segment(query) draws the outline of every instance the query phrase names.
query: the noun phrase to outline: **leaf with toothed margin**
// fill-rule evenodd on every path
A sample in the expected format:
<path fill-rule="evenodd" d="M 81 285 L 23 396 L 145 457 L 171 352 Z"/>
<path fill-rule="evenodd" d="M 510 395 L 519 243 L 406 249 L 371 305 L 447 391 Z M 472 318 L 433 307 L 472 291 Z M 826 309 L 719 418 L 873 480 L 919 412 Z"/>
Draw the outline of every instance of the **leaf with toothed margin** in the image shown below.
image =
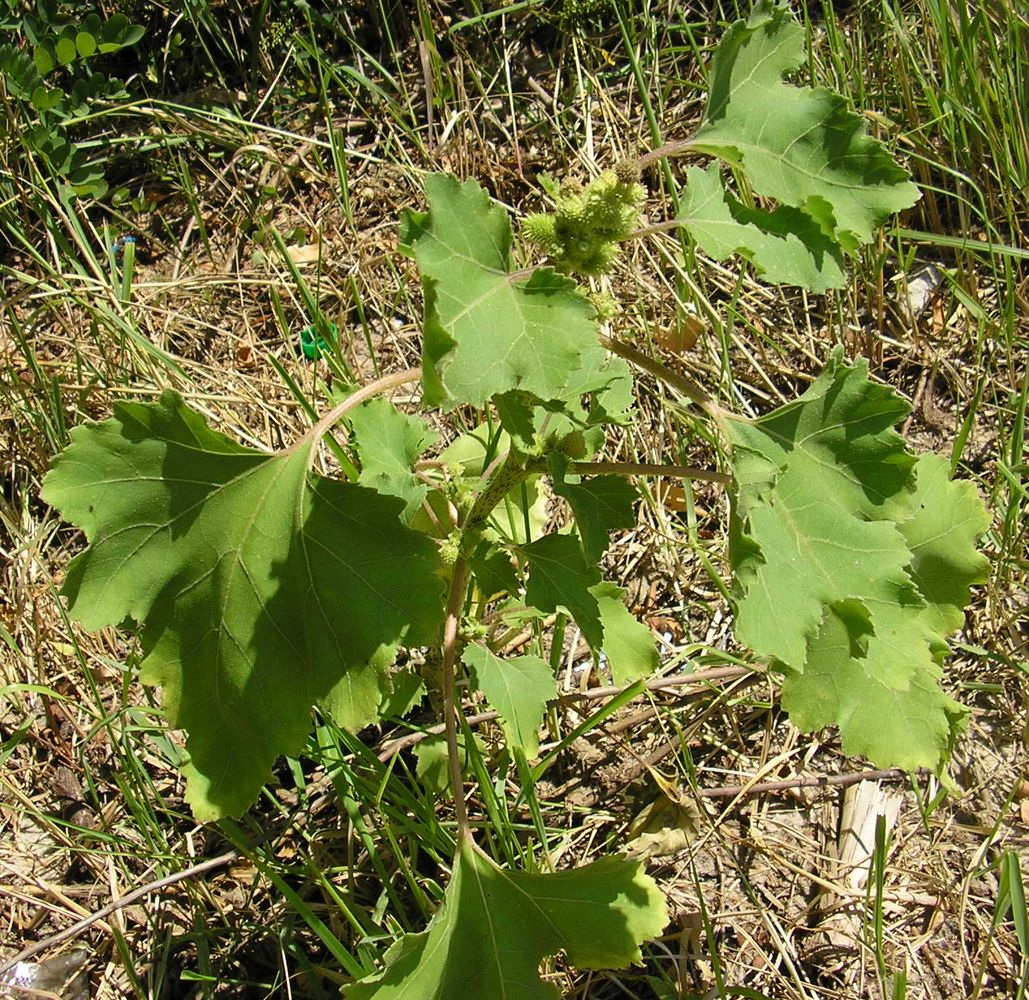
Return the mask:
<path fill-rule="evenodd" d="M 543 611 L 552 612 L 561 607 L 566 608 L 593 649 L 599 651 L 604 640 L 598 601 L 589 589 L 602 580 L 599 570 L 586 562 L 578 540 L 570 535 L 549 534 L 521 548 L 521 553 L 528 561 L 529 575 L 526 592 L 526 603 Z"/>
<path fill-rule="evenodd" d="M 625 590 L 609 582 L 603 582 L 590 588 L 590 592 L 598 602 L 603 630 L 603 649 L 614 684 L 628 684 L 641 677 L 650 677 L 661 663 L 654 636 L 650 629 L 633 615 L 624 603 Z"/>
<path fill-rule="evenodd" d="M 163 701 L 170 723 L 188 733 L 187 799 L 202 822 L 242 812 L 255 799 L 279 754 L 298 754 L 311 727 L 311 706 L 320 706 L 351 731 L 375 720 L 388 666 L 400 642 L 425 643 L 436 637 L 441 615 L 440 562 L 433 543 L 400 523 L 403 502 L 355 485 L 310 474 L 312 440 L 275 455 L 240 446 L 211 428 L 174 393 L 166 391 L 156 404 L 118 403 L 111 419 L 78 427 L 45 479 L 43 497 L 86 534 L 90 546 L 71 562 L 63 588 L 72 616 L 92 630 L 132 620 L 142 625 L 142 680 L 163 688 Z"/>
<path fill-rule="evenodd" d="M 575 517 L 576 529 L 580 537 L 586 561 L 593 563 L 599 562 L 608 547 L 610 532 L 633 527 L 636 522 L 634 505 L 638 498 L 638 490 L 623 476 L 604 474 L 580 479 L 576 482 L 568 482 L 566 478 L 568 463 L 564 456 L 555 453 L 550 460 L 554 493 L 567 501 Z"/>
<path fill-rule="evenodd" d="M 471 672 L 474 685 L 484 693 L 491 707 L 497 711 L 508 745 L 523 750 L 527 758 L 536 758 L 539 746 L 538 736 L 547 702 L 557 698 L 557 687 L 552 668 L 543 660 L 532 655 L 499 658 L 484 645 L 473 643 L 465 648 L 462 659 Z"/>
<path fill-rule="evenodd" d="M 739 595 L 735 637 L 785 670 L 782 703 L 797 726 L 808 732 L 833 723 L 839 725 L 845 752 L 867 756 L 880 766 L 939 768 L 946 760 L 967 713 L 939 687 L 948 634 L 960 626 L 971 585 L 985 578 L 986 564 L 973 542 L 989 523 L 986 512 L 970 484 L 950 482 L 946 460 L 929 454 L 916 460 L 894 428 L 909 408 L 889 390 L 868 380 L 866 362 L 846 365 L 838 348 L 819 379 L 798 400 L 753 421 L 729 417 L 724 423 L 733 445 L 735 495 L 731 522 L 732 556 Z"/>
<path fill-rule="evenodd" d="M 871 240 L 886 216 L 912 206 L 920 195 L 917 188 L 879 142 L 868 135 L 865 118 L 849 110 L 843 97 L 822 88 L 798 87 L 784 81 L 783 76 L 801 68 L 807 59 L 804 30 L 787 6 L 767 0 L 758 0 L 747 19 L 733 23 L 723 36 L 713 56 L 705 120 L 690 144 L 692 149 L 718 157 L 744 172 L 754 193 L 799 210 L 812 219 L 826 235 L 849 253 Z"/>
<path fill-rule="evenodd" d="M 545 958 L 561 952 L 578 968 L 623 968 L 641 961 L 640 943 L 661 933 L 669 918 L 663 894 L 638 861 L 605 857 L 581 868 L 542 874 L 502 870 L 467 840 L 462 840 L 444 901 L 424 932 L 405 935 L 387 951 L 385 970 L 342 989 L 345 1000 L 465 1000 L 504 997 L 521 1000 L 559 1000 L 560 992 L 556 984 L 540 980 L 539 964 Z"/>
<path fill-rule="evenodd" d="M 430 487 L 414 475 L 413 466 L 419 457 L 438 440 L 438 435 L 419 417 L 401 413 L 388 399 L 370 399 L 351 412 L 348 418 L 354 437 L 354 446 L 361 463 L 359 482 L 386 495 L 399 497 L 407 503 L 401 517 L 409 525 Z"/>
<path fill-rule="evenodd" d="M 840 248 L 811 218 L 796 208 L 782 206 L 771 212 L 745 206 L 725 190 L 718 165 L 713 163 L 705 170 L 691 166 L 686 172 L 686 188 L 680 203 L 680 219 L 706 254 L 717 260 L 724 260 L 736 253 L 750 261 L 763 279 L 770 282 L 793 284 L 819 293 L 845 285 L 845 275 Z"/>
<path fill-rule="evenodd" d="M 506 209 L 492 201 L 475 181 L 460 181 L 452 175 L 432 174 L 425 179 L 428 212 L 405 212 L 401 228 L 401 246 L 416 259 L 426 295 L 423 343 L 426 403 L 483 407 L 492 396 L 518 389 L 544 401 L 567 399 L 607 384 L 611 377 L 601 376 L 585 387 L 577 373 L 601 368 L 606 354 L 599 345 L 593 307 L 571 279 L 545 267 L 517 274 L 511 272 L 512 229 Z"/>

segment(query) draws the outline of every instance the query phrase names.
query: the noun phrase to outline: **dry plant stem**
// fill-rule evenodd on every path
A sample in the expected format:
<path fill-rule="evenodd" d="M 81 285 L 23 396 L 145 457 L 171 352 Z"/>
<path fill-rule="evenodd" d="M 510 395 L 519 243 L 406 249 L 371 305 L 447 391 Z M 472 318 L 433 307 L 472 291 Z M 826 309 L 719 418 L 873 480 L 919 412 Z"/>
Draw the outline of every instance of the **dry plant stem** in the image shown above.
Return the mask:
<path fill-rule="evenodd" d="M 694 685 L 702 687 L 721 681 L 734 680 L 754 672 L 751 668 L 733 666 L 716 668 L 696 674 L 654 678 L 646 682 L 645 689 L 650 691 Z M 378 754 L 379 761 L 385 763 L 402 750 L 418 744 L 424 740 L 445 732 L 445 724 L 438 724 L 420 732 L 415 732 L 388 742 Z M 612 697 L 626 690 L 625 686 L 610 685 L 591 689 L 584 692 L 577 691 L 562 693 L 556 703 L 576 700 L 594 701 Z M 465 716 L 464 723 L 471 727 L 496 719 L 499 715 L 494 710 Z"/>
<path fill-rule="evenodd" d="M 351 410 L 368 400 L 399 385 L 420 380 L 422 376 L 422 368 L 418 367 L 399 372 L 379 379 L 359 389 L 323 416 L 304 436 L 304 440 L 308 439 L 319 440 L 331 426 Z"/>
<path fill-rule="evenodd" d="M 450 777 L 454 798 L 459 840 L 471 839 L 471 831 L 464 796 L 464 784 L 457 730 L 459 708 L 456 698 L 456 682 L 455 673 L 457 654 L 457 636 L 470 570 L 463 556 L 459 556 L 454 565 L 448 594 L 442 644 L 442 695 Z"/>
<path fill-rule="evenodd" d="M 685 224 L 679 220 L 675 219 L 672 219 L 661 222 L 652 224 L 636 230 L 630 235 L 628 239 L 633 240 L 645 238 L 658 233 L 672 231 L 679 228 L 683 228 Z"/>
<path fill-rule="evenodd" d="M 602 334 L 601 342 L 607 349 L 657 378 L 682 394 L 698 405 L 711 412 L 715 406 L 713 401 L 697 384 L 687 377 L 676 372 L 627 343 Z"/>
<path fill-rule="evenodd" d="M 93 925 L 145 896 L 174 884 L 230 864 L 239 857 L 239 852 L 233 850 L 147 884 L 124 895 L 65 929 L 24 949 L 10 960 L 0 964 L 0 976 L 4 975 L 19 962 L 26 961 L 41 953 L 57 946 L 81 933 Z"/>
<path fill-rule="evenodd" d="M 720 787 L 699 790 L 699 796 L 707 798 L 729 798 L 760 793 L 786 791 L 800 788 L 817 787 L 841 787 L 868 781 L 903 778 L 909 773 L 899 768 L 854 772 L 845 774 L 797 778 Z"/>

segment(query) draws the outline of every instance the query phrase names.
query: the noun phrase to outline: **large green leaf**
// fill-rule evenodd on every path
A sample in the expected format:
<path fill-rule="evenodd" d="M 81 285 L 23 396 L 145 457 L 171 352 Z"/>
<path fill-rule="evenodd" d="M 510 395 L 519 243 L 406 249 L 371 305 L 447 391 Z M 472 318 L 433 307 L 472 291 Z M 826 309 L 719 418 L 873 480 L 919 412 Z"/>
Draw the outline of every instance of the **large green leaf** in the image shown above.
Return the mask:
<path fill-rule="evenodd" d="M 782 703 L 798 726 L 810 731 L 840 720 L 845 752 L 910 768 L 932 765 L 948 753 L 954 736 L 964 725 L 966 711 L 939 689 L 940 663 L 947 650 L 944 637 L 962 626 L 970 585 L 985 578 L 987 560 L 973 548 L 976 537 L 988 527 L 989 518 L 971 483 L 949 481 L 948 461 L 932 454 L 920 457 L 915 467 L 915 489 L 899 496 L 887 507 L 912 556 L 908 570 L 926 604 L 917 610 L 906 604 L 866 604 L 871 613 L 866 620 L 848 618 L 846 609 L 828 608 L 820 631 L 810 644 L 803 674 L 788 673 L 783 686 Z M 861 636 L 860 655 L 854 656 L 853 636 Z"/>
<path fill-rule="evenodd" d="M 505 209 L 491 201 L 475 181 L 461 182 L 451 175 L 434 174 L 426 177 L 425 188 L 429 209 L 426 213 L 405 212 L 401 233 L 401 244 L 416 257 L 425 292 L 424 375 L 427 401 L 482 406 L 494 395 L 518 389 L 545 401 L 568 397 L 588 390 L 572 377 L 582 368 L 592 371 L 600 367 L 605 354 L 599 346 L 592 307 L 571 279 L 541 267 L 528 275 L 510 273 L 511 224 Z M 598 388 L 611 382 L 605 375 Z"/>
<path fill-rule="evenodd" d="M 837 350 L 823 374 L 800 399 L 755 421 L 732 419 L 725 422 L 734 446 L 735 499 L 732 526 L 732 553 L 739 592 L 736 638 L 787 669 L 782 702 L 800 728 L 810 730 L 835 722 L 840 726 L 845 751 L 866 755 L 882 766 L 937 767 L 946 759 L 964 713 L 938 686 L 947 634 L 960 626 L 969 586 L 984 577 L 985 563 L 972 544 L 987 523 L 986 514 L 971 486 L 949 482 L 945 462 L 931 455 L 916 462 L 892 427 L 908 410 L 889 390 L 868 381 L 866 363 L 846 366 Z"/>
<path fill-rule="evenodd" d="M 504 998 L 516 1000 L 558 1000 L 560 993 L 556 985 L 540 981 L 539 964 L 544 958 L 562 951 L 577 968 L 621 968 L 641 960 L 639 943 L 660 933 L 669 919 L 661 892 L 639 863 L 607 857 L 582 868 L 550 874 L 529 874 L 502 870 L 464 840 L 443 904 L 423 933 L 405 936 L 387 952 L 385 971 L 342 990 L 347 1000 L 462 1000 Z"/>
<path fill-rule="evenodd" d="M 920 457 L 915 467 L 915 491 L 900 498 L 891 512 L 912 554 L 909 570 L 920 592 L 927 602 L 926 614 L 934 628 L 945 634 L 956 631 L 964 623 L 964 609 L 970 600 L 969 586 L 986 578 L 988 563 L 984 555 L 975 549 L 974 542 L 989 528 L 989 516 L 972 483 L 949 480 L 949 463 L 939 455 L 928 454 Z"/>
<path fill-rule="evenodd" d="M 590 593 L 597 599 L 603 631 L 603 649 L 614 684 L 628 684 L 641 677 L 649 677 L 660 666 L 660 658 L 654 637 L 650 629 L 633 615 L 624 603 L 625 591 L 614 584 L 606 581 L 590 587 Z"/>
<path fill-rule="evenodd" d="M 166 392 L 157 404 L 116 404 L 114 418 L 74 429 L 70 446 L 56 460 L 44 484 L 44 498 L 84 531 L 91 545 L 70 564 L 64 590 L 72 615 L 91 629 L 133 621 L 142 624 L 143 681 L 160 687 L 170 723 L 188 732 L 187 796 L 199 820 L 240 813 L 253 801 L 278 755 L 298 753 L 310 729 L 310 706 L 318 704 L 353 730 L 375 718 L 382 672 L 400 642 L 424 643 L 434 639 L 440 619 L 441 585 L 435 546 L 399 522 L 403 503 L 360 486 L 309 475 L 310 443 L 282 453 L 268 454 L 245 448 L 214 431 L 174 393 Z"/>
<path fill-rule="evenodd" d="M 723 260 L 736 253 L 751 262 L 764 279 L 771 282 L 793 284 L 818 292 L 844 286 L 845 278 L 840 251 L 836 243 L 822 231 L 814 220 L 796 208 L 781 206 L 772 212 L 746 207 L 724 189 L 718 163 L 713 163 L 705 170 L 695 167 L 686 168 L 687 185 L 680 206 L 680 217 L 705 253 L 717 260 Z"/>
<path fill-rule="evenodd" d="M 806 61 L 804 31 L 786 6 L 778 6 L 770 0 L 759 0 L 747 21 L 736 21 L 723 36 L 713 57 L 706 119 L 691 145 L 744 170 L 755 193 L 803 211 L 848 252 L 871 240 L 880 222 L 891 213 L 910 207 L 918 198 L 918 190 L 878 142 L 867 135 L 864 118 L 848 110 L 843 97 L 823 89 L 800 88 L 784 82 L 783 75 L 799 69 Z"/>

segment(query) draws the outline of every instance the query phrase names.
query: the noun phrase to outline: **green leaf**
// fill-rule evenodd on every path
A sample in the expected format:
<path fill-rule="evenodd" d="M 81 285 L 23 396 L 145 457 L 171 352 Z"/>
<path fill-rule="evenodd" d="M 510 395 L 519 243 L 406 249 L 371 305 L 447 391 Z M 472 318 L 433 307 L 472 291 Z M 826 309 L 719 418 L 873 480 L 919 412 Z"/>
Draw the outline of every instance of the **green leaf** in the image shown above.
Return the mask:
<path fill-rule="evenodd" d="M 309 475 L 311 441 L 282 453 L 268 454 L 245 448 L 213 430 L 174 393 L 166 391 L 157 404 L 116 404 L 114 418 L 74 429 L 70 446 L 57 458 L 44 483 L 44 498 L 84 531 L 90 546 L 71 562 L 63 590 L 73 616 L 91 630 L 132 620 L 142 625 L 142 680 L 161 687 L 170 724 L 188 732 L 187 798 L 201 821 L 239 813 L 253 801 L 278 755 L 299 753 L 310 727 L 310 706 L 318 704 L 350 730 L 374 720 L 381 693 L 379 680 L 400 642 L 423 644 L 435 639 L 441 613 L 440 564 L 433 543 L 405 528 L 399 519 L 401 502 L 360 486 Z"/>
<path fill-rule="evenodd" d="M 950 481 L 948 462 L 940 455 L 928 454 L 920 457 L 915 466 L 915 490 L 890 511 L 912 554 L 909 571 L 920 593 L 928 605 L 926 613 L 937 632 L 948 634 L 957 630 L 964 624 L 964 608 L 970 601 L 970 586 L 986 579 L 989 565 L 984 555 L 975 549 L 974 543 L 989 527 L 990 517 L 971 482 Z"/>
<path fill-rule="evenodd" d="M 955 738 L 966 725 L 966 710 L 939 689 L 941 670 L 934 655 L 938 638 L 919 619 L 917 610 L 909 606 L 869 602 L 866 620 L 860 624 L 842 607 L 828 607 L 819 633 L 810 641 L 803 673 L 787 672 L 782 685 L 782 705 L 799 729 L 809 732 L 838 723 L 845 754 L 866 757 L 880 765 L 915 770 L 921 767 L 939 768 L 949 756 Z M 873 615 L 875 633 L 862 631 L 872 627 Z"/>
<path fill-rule="evenodd" d="M 145 29 L 142 25 L 132 24 L 122 32 L 120 39 L 121 47 L 129 47 L 135 44 L 142 39 L 145 33 Z"/>
<path fill-rule="evenodd" d="M 625 591 L 611 582 L 603 582 L 590 588 L 590 592 L 598 602 L 603 633 L 603 648 L 614 684 L 625 685 L 641 677 L 648 677 L 659 667 L 660 659 L 654 636 L 650 629 L 635 618 L 624 604 Z"/>
<path fill-rule="evenodd" d="M 531 759 L 537 756 L 539 744 L 538 735 L 547 703 L 557 697 L 557 685 L 552 670 L 544 660 L 533 656 L 522 656 L 500 659 L 482 644 L 471 644 L 464 651 L 462 660 L 472 673 L 475 686 L 485 694 L 489 703 L 498 714 L 509 746 L 523 749 L 526 757 Z"/>
<path fill-rule="evenodd" d="M 476 585 L 481 596 L 487 600 L 503 594 L 517 594 L 520 584 L 518 574 L 509 551 L 484 538 L 469 558 L 469 564 L 474 574 Z"/>
<path fill-rule="evenodd" d="M 739 596 L 736 637 L 759 653 L 774 658 L 787 671 L 782 702 L 796 724 L 807 731 L 837 722 L 846 752 L 866 755 L 881 766 L 938 767 L 946 760 L 965 713 L 938 688 L 946 635 L 960 625 L 969 585 L 983 578 L 985 563 L 972 546 L 988 519 L 970 486 L 948 482 L 946 462 L 932 455 L 915 462 L 893 427 L 908 410 L 888 389 L 867 381 L 867 363 L 845 366 L 837 349 L 822 376 L 798 400 L 755 421 L 729 420 L 726 427 L 734 445 L 735 500 L 732 521 L 732 553 Z"/>
<path fill-rule="evenodd" d="M 32 58 L 25 53 L 8 44 L 2 44 L 0 48 L 0 69 L 9 93 L 13 96 L 24 99 L 29 99 L 35 90 L 42 85 L 42 77 Z"/>
<path fill-rule="evenodd" d="M 464 475 L 480 477 L 484 471 L 497 457 L 510 449 L 511 442 L 508 434 L 486 424 L 482 423 L 475 428 L 460 435 L 445 448 L 438 458 L 442 463 L 459 465 Z"/>
<path fill-rule="evenodd" d="M 526 589 L 526 603 L 543 611 L 554 612 L 561 606 L 568 610 L 593 650 L 599 650 L 603 643 L 603 630 L 598 602 L 589 589 L 600 581 L 600 571 L 594 566 L 587 565 L 578 542 L 573 536 L 550 534 L 520 549 L 529 564 L 529 577 Z"/>
<path fill-rule="evenodd" d="M 86 31 L 80 31 L 76 34 L 75 43 L 78 54 L 82 57 L 87 58 L 93 55 L 97 50 L 97 40 L 93 35 Z"/>
<path fill-rule="evenodd" d="M 109 17 L 104 23 L 101 32 L 102 41 L 120 43 L 124 34 L 129 28 L 130 23 L 128 17 L 124 13 L 118 12 Z"/>
<path fill-rule="evenodd" d="M 33 56 L 33 62 L 41 76 L 45 76 L 53 70 L 57 63 L 57 58 L 52 44 L 48 42 L 44 42 L 34 47 Z"/>
<path fill-rule="evenodd" d="M 416 759 L 416 775 L 427 791 L 433 795 L 443 795 L 451 792 L 448 752 L 446 738 L 442 735 L 433 735 L 422 740 L 413 748 Z M 473 732 L 471 741 L 467 744 L 463 734 L 458 734 L 458 745 L 461 757 L 462 772 L 469 770 L 469 758 L 473 751 L 481 756 L 485 754 L 485 747 L 480 737 Z"/>
<path fill-rule="evenodd" d="M 795 87 L 783 81 L 783 75 L 797 70 L 806 63 L 804 31 L 786 7 L 759 0 L 747 21 L 736 21 L 723 36 L 713 57 L 706 119 L 690 146 L 744 170 L 754 193 L 801 210 L 817 222 L 823 232 L 849 252 L 870 241 L 884 217 L 913 205 L 919 195 L 908 176 L 877 141 L 868 136 L 864 119 L 848 110 L 842 97 L 823 89 Z"/>
<path fill-rule="evenodd" d="M 604 432 L 601 425 L 627 422 L 627 410 L 631 407 L 633 383 L 627 364 L 620 358 L 610 355 L 597 344 L 595 349 L 583 353 L 578 370 L 568 373 L 561 400 L 543 400 L 525 390 L 512 390 L 494 395 L 493 400 L 501 425 L 521 452 L 530 454 L 542 452 L 541 439 L 555 440 L 574 432 L 586 434 L 596 439 L 595 448 L 603 442 Z M 581 396 L 591 394 L 589 410 L 582 408 Z"/>
<path fill-rule="evenodd" d="M 65 35 L 57 39 L 55 46 L 55 54 L 60 65 L 67 65 L 74 61 L 77 57 L 77 51 L 74 36 L 69 36 Z"/>
<path fill-rule="evenodd" d="M 574 514 L 576 526 L 587 562 L 598 563 L 609 545 L 609 532 L 633 527 L 636 522 L 634 505 L 638 498 L 638 492 L 624 476 L 601 475 L 574 484 L 565 481 L 566 459 L 556 454 L 551 460 L 554 493 L 566 499 Z"/>
<path fill-rule="evenodd" d="M 440 795 L 447 791 L 450 785 L 447 743 L 443 735 L 435 735 L 421 741 L 413 748 L 416 761 L 416 775 L 427 791 L 434 795 Z"/>
<path fill-rule="evenodd" d="M 402 518 L 407 524 L 428 492 L 428 485 L 414 476 L 412 469 L 414 462 L 439 438 L 420 417 L 400 413 L 392 403 L 383 398 L 371 399 L 351 412 L 348 418 L 355 437 L 355 447 L 361 463 L 359 482 L 385 495 L 398 497 L 406 501 Z"/>
<path fill-rule="evenodd" d="M 391 673 L 389 680 L 391 690 L 384 695 L 377 714 L 382 718 L 401 719 L 421 703 L 426 693 L 424 679 L 414 670 L 401 670 Z"/>
<path fill-rule="evenodd" d="M 543 427 L 549 424 L 559 406 L 542 407 L 536 396 L 523 390 L 511 390 L 494 395 L 493 400 L 499 422 L 519 451 L 526 454 L 531 454 L 537 450 L 537 436 Z"/>
<path fill-rule="evenodd" d="M 829 288 L 841 288 L 846 282 L 839 248 L 810 217 L 797 209 L 783 206 L 771 212 L 746 207 L 724 189 L 718 164 L 712 162 L 706 170 L 691 166 L 686 172 L 687 185 L 681 202 L 680 219 L 707 255 L 721 261 L 736 253 L 751 262 L 764 279 L 770 282 L 794 284 L 820 293 Z"/>
<path fill-rule="evenodd" d="M 459 182 L 454 176 L 437 174 L 426 177 L 427 213 L 405 212 L 400 241 L 417 260 L 425 292 L 424 368 L 427 400 L 432 403 L 484 405 L 493 395 L 520 388 L 542 400 L 563 399 L 570 378 L 590 356 L 600 352 L 592 307 L 573 281 L 548 269 L 536 269 L 528 277 L 510 274 L 511 225 L 504 207 L 493 203 L 475 181 Z"/>
<path fill-rule="evenodd" d="M 51 88 L 44 85 L 35 89 L 31 96 L 31 102 L 34 108 L 40 112 L 45 112 L 52 109 L 61 103 L 65 96 L 64 92 L 59 88 Z"/>
<path fill-rule="evenodd" d="M 97 25 L 94 23 L 86 28 L 99 35 L 99 43 L 98 48 L 101 53 L 110 53 L 135 44 L 143 37 L 145 30 L 141 25 L 131 24 L 128 17 L 124 14 L 119 12 L 114 14 L 104 22 L 97 33 Z"/>
<path fill-rule="evenodd" d="M 578 869 L 546 875 L 503 871 L 467 841 L 462 842 L 443 904 L 424 932 L 404 937 L 387 952 L 384 972 L 343 989 L 346 1000 L 464 1000 L 505 997 L 520 1000 L 560 1000 L 558 986 L 539 980 L 539 962 L 562 951 L 578 968 L 622 968 L 641 961 L 639 943 L 660 933 L 669 919 L 661 892 L 639 863 L 608 857 Z"/>

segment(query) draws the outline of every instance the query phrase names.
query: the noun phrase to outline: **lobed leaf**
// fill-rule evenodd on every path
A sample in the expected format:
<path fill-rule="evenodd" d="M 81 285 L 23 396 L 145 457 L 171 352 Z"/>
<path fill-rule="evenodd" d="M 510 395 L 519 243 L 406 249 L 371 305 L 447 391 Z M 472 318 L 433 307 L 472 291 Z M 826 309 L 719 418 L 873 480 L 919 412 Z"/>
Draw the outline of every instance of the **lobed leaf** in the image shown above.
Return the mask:
<path fill-rule="evenodd" d="M 603 643 L 603 630 L 598 602 L 590 588 L 601 582 L 600 572 L 594 565 L 588 564 L 577 540 L 570 535 L 548 534 L 520 549 L 529 566 L 529 577 L 526 589 L 526 603 L 545 612 L 554 612 L 560 607 L 567 608 L 593 650 L 599 650 Z"/>
<path fill-rule="evenodd" d="M 438 440 L 438 436 L 420 417 L 403 414 L 387 399 L 378 398 L 367 401 L 350 413 L 349 422 L 354 435 L 354 446 L 360 460 L 361 469 L 358 482 L 385 495 L 398 497 L 406 501 L 402 517 L 408 525 L 428 492 L 428 485 L 415 477 L 412 468 L 415 461 Z"/>
<path fill-rule="evenodd" d="M 520 549 L 530 568 L 525 601 L 531 606 L 550 613 L 563 607 L 570 613 L 594 653 L 605 652 L 614 683 L 627 683 L 641 676 L 649 676 L 658 666 L 659 658 L 652 632 L 634 617 L 624 604 L 624 591 L 615 585 L 601 580 L 600 571 L 585 558 L 580 544 L 571 535 L 549 534 Z"/>
<path fill-rule="evenodd" d="M 559 1000 L 558 986 L 540 981 L 539 964 L 544 958 L 562 952 L 578 968 L 622 968 L 641 961 L 639 943 L 660 933 L 669 919 L 665 902 L 653 880 L 643 872 L 641 863 L 606 857 L 582 868 L 550 874 L 532 874 L 501 870 L 465 839 L 460 846 L 452 878 L 443 903 L 425 931 L 401 938 L 387 953 L 383 972 L 342 989 L 347 1000 L 461 1000 L 508 997 L 520 1000 Z"/>
<path fill-rule="evenodd" d="M 522 749 L 528 759 L 536 758 L 539 746 L 538 735 L 547 703 L 557 698 L 557 687 L 553 672 L 545 661 L 535 656 L 520 656 L 501 659 L 482 644 L 470 644 L 464 651 L 462 659 L 471 672 L 475 686 L 484 693 L 491 706 L 498 713 L 508 745 Z"/>
<path fill-rule="evenodd" d="M 211 429 L 171 391 L 154 404 L 116 404 L 113 419 L 79 427 L 45 479 L 43 497 L 86 534 L 90 546 L 71 562 L 63 589 L 72 615 L 91 630 L 132 620 L 141 624 L 143 682 L 160 687 L 170 723 L 188 732 L 187 798 L 200 821 L 240 813 L 253 801 L 278 755 L 299 753 L 310 727 L 310 707 L 318 704 L 351 730 L 375 719 L 385 670 L 400 642 L 426 643 L 437 635 L 441 598 L 440 565 L 434 545 L 399 522 L 402 503 L 365 488 L 308 474 L 311 444 L 271 455 L 243 447 Z"/>
<path fill-rule="evenodd" d="M 687 226 L 691 235 L 710 257 L 721 261 L 736 253 L 751 262 L 764 279 L 770 282 L 794 284 L 819 293 L 831 288 L 842 288 L 845 282 L 842 258 L 838 245 L 822 231 L 814 220 L 796 208 L 781 206 L 772 212 L 746 207 L 724 189 L 718 164 L 713 163 L 705 170 L 695 167 L 686 168 L 686 187 L 678 216 Z"/>
<path fill-rule="evenodd" d="M 987 514 L 969 485 L 949 482 L 945 461 L 933 455 L 914 460 L 892 427 L 908 410 L 890 391 L 867 380 L 867 363 L 846 367 L 837 349 L 821 377 L 796 401 L 754 421 L 728 420 L 727 429 L 734 446 L 735 492 L 732 519 L 732 554 L 739 593 L 736 638 L 786 669 L 782 702 L 799 728 L 810 730 L 837 722 L 846 752 L 867 755 L 881 766 L 938 767 L 945 761 L 965 712 L 938 688 L 947 635 L 960 626 L 969 586 L 983 578 L 985 563 L 972 541 L 987 525 Z"/>
<path fill-rule="evenodd" d="M 613 682 L 619 685 L 628 684 L 641 677 L 650 677 L 661 663 L 654 636 L 649 628 L 638 620 L 624 604 L 625 591 L 611 582 L 602 582 L 590 588 L 590 593 L 597 599 L 603 631 L 603 649 Z"/>
<path fill-rule="evenodd" d="M 566 499 L 575 517 L 576 529 L 580 537 L 584 555 L 588 562 L 598 563 L 609 545 L 609 531 L 633 527 L 636 522 L 634 506 L 639 494 L 634 486 L 623 476 L 601 475 L 577 482 L 568 482 L 565 478 L 567 462 L 562 455 L 555 455 L 550 459 L 554 493 Z"/>
<path fill-rule="evenodd" d="M 783 77 L 806 63 L 804 31 L 785 5 L 759 0 L 747 21 L 736 21 L 724 35 L 713 56 L 705 121 L 691 145 L 745 171 L 754 193 L 800 210 L 816 222 L 824 234 L 849 252 L 870 241 L 880 223 L 890 214 L 912 206 L 920 195 L 906 173 L 867 132 L 864 118 L 848 110 L 843 97 L 821 88 L 800 88 L 784 82 Z"/>
<path fill-rule="evenodd" d="M 601 367 L 606 355 L 598 343 L 593 308 L 572 280 L 544 267 L 525 275 L 512 275 L 510 256 L 512 233 L 506 210 L 494 203 L 474 180 L 462 183 L 451 175 L 434 174 L 426 177 L 425 188 L 429 209 L 424 213 L 406 212 L 401 229 L 401 243 L 416 259 L 425 290 L 424 375 L 427 402 L 483 406 L 494 395 L 520 389 L 542 401 L 571 398 L 573 377 L 582 367 L 591 370 Z M 573 392 L 590 391 L 579 381 Z M 598 388 L 611 382 L 605 375 Z"/>

